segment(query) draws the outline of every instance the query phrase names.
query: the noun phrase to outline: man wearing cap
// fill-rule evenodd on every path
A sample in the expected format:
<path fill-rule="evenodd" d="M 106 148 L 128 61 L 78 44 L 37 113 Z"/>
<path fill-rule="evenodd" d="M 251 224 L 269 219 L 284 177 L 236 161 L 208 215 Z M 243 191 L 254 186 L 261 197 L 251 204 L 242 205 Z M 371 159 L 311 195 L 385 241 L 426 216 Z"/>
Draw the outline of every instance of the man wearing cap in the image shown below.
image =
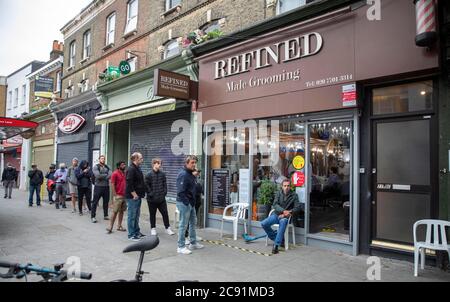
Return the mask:
<path fill-rule="evenodd" d="M 4 196 L 5 200 L 7 198 L 11 199 L 12 192 L 13 188 L 17 182 L 18 176 L 18 174 L 16 170 L 12 165 L 11 163 L 7 163 L 7 166 L 4 170 L 2 174 L 2 182 L 5 189 L 5 193 Z"/>
<path fill-rule="evenodd" d="M 55 178 L 54 175 L 56 171 L 56 166 L 53 164 L 51 164 L 49 168 L 49 170 L 46 174 L 45 179 L 46 177 L 48 183 L 50 181 L 55 182 Z M 47 189 L 49 198 L 49 202 L 52 206 L 53 202 L 53 195 L 55 191 L 54 190 L 54 186 L 47 186 Z"/>
<path fill-rule="evenodd" d="M 43 175 L 42 171 L 38 170 L 37 166 L 36 164 L 32 164 L 32 170 L 29 171 L 28 176 L 30 180 L 29 183 L 29 207 L 33 207 L 33 196 L 35 191 L 36 193 L 36 202 L 38 207 L 42 206 L 41 205 L 40 193 L 40 189 L 43 183 Z"/>
<path fill-rule="evenodd" d="M 69 193 L 71 196 L 71 198 L 73 209 L 72 213 L 77 213 L 77 196 L 78 192 L 77 189 L 78 184 L 78 180 L 75 174 L 75 169 L 77 169 L 79 161 L 78 158 L 73 158 L 72 162 L 72 166 L 68 168 L 67 177 Z"/>

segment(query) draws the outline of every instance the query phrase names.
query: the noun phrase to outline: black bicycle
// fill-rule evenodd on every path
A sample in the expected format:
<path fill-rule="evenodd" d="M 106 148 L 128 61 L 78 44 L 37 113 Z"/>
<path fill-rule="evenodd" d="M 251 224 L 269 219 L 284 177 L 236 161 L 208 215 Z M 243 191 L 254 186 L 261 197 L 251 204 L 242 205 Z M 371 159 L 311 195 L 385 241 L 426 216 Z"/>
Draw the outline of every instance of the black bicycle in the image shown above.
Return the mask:
<path fill-rule="evenodd" d="M 34 273 L 44 279 L 39 282 L 62 282 L 66 281 L 70 278 L 76 278 L 80 279 L 89 280 L 92 278 L 92 273 L 87 273 L 81 272 L 77 274 L 75 273 L 69 275 L 69 271 L 63 270 L 64 264 L 59 264 L 55 265 L 53 269 L 44 267 L 37 266 L 32 264 L 26 264 L 12 263 L 0 261 L 0 267 L 8 269 L 8 272 L 4 274 L 0 273 L 0 278 L 6 279 L 10 279 L 14 278 L 21 279 L 25 278 L 25 281 L 27 281 L 27 275 Z"/>

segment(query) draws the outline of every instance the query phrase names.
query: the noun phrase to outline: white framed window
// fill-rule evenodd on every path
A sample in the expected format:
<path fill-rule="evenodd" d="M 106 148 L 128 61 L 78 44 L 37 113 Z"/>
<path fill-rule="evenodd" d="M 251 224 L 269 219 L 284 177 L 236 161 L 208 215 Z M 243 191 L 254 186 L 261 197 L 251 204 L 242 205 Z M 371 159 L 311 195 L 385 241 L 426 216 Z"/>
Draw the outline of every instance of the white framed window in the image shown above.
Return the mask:
<path fill-rule="evenodd" d="M 107 24 L 106 41 L 106 45 L 109 45 L 114 43 L 115 39 L 115 35 L 116 17 L 116 13 L 114 13 L 107 17 Z"/>
<path fill-rule="evenodd" d="M 91 55 L 91 31 L 89 30 L 85 32 L 83 36 L 83 59 L 86 59 L 90 57 Z"/>
<path fill-rule="evenodd" d="M 166 5 L 165 7 L 166 11 L 167 11 L 175 7 L 181 3 L 181 0 L 166 0 Z"/>
<path fill-rule="evenodd" d="M 69 67 L 74 67 L 76 58 L 76 41 L 72 41 L 74 42 L 71 42 L 69 50 Z"/>
<path fill-rule="evenodd" d="M 12 91 L 9 91 L 8 94 L 8 106 L 7 104 L 8 110 L 10 110 L 12 109 L 13 96 Z"/>
<path fill-rule="evenodd" d="M 21 105 L 25 105 L 26 101 L 26 85 L 23 85 L 22 88 L 22 94 L 21 101 Z"/>
<path fill-rule="evenodd" d="M 306 4 L 307 0 L 278 0 L 277 7 L 277 14 L 281 14 L 286 12 L 297 8 Z M 308 2 L 312 2 L 310 1 L 308 1 Z"/>
<path fill-rule="evenodd" d="M 131 57 L 127 59 L 127 61 L 130 65 L 130 73 L 135 72 L 137 68 L 137 57 Z"/>
<path fill-rule="evenodd" d="M 216 30 L 220 30 L 220 25 L 218 20 L 216 20 L 211 22 L 210 22 L 206 24 L 200 28 L 205 34 L 209 34 L 208 33 Z"/>
<path fill-rule="evenodd" d="M 127 7 L 127 20 L 125 29 L 125 33 L 128 33 L 132 31 L 136 30 L 137 26 L 138 10 L 138 0 L 132 0 L 128 2 Z"/>
<path fill-rule="evenodd" d="M 60 92 L 61 90 L 61 71 L 59 71 L 58 73 L 57 71 L 56 78 L 56 92 Z"/>
<path fill-rule="evenodd" d="M 19 88 L 15 88 L 14 93 L 14 108 L 18 107 L 19 93 Z"/>
<path fill-rule="evenodd" d="M 172 40 L 168 42 L 165 46 L 165 49 L 163 53 L 163 59 L 167 59 L 177 55 L 180 53 L 180 47 L 178 41 L 178 39 L 172 39 Z"/>

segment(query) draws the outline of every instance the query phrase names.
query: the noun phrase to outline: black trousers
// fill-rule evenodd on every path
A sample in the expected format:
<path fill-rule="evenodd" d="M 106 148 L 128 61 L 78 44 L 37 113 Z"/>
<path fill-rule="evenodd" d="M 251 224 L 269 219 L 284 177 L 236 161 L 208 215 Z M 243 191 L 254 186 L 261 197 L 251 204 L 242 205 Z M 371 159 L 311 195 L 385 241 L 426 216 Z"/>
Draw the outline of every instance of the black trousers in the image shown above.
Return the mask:
<path fill-rule="evenodd" d="M 196 203 L 195 208 L 196 214 L 198 218 L 198 216 L 199 210 L 201 206 L 201 203 Z M 189 224 L 188 222 L 187 227 L 185 234 L 185 238 L 189 238 Z"/>
<path fill-rule="evenodd" d="M 100 186 L 95 186 L 94 191 L 94 197 L 93 202 L 91 206 L 91 217 L 94 218 L 96 217 L 96 212 L 97 208 L 100 198 L 103 198 L 103 207 L 104 217 L 108 217 L 108 212 L 110 196 L 110 190 L 109 186 L 104 187 Z"/>
<path fill-rule="evenodd" d="M 78 201 L 79 213 L 82 213 L 83 207 L 83 200 L 84 196 L 86 199 L 86 203 L 88 207 L 89 210 L 91 210 L 91 189 L 89 188 L 83 188 L 79 186 L 78 187 Z"/>
<path fill-rule="evenodd" d="M 151 228 L 155 228 L 156 226 L 156 214 L 158 209 L 160 213 L 161 213 L 166 230 L 170 225 L 169 219 L 167 206 L 167 202 L 166 201 L 159 203 L 153 203 L 148 200 L 147 201 L 149 209 L 150 217 Z"/>

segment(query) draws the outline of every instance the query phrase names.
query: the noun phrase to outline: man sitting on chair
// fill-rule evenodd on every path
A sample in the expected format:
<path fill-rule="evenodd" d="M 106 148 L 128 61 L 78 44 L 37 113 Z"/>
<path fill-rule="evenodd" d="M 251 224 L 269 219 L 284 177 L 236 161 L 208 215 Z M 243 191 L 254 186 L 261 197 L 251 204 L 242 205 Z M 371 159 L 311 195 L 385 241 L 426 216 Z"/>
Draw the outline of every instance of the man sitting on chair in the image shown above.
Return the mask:
<path fill-rule="evenodd" d="M 290 180 L 287 179 L 282 182 L 282 186 L 281 190 L 276 193 L 273 205 L 274 213 L 269 217 L 260 223 L 268 236 L 274 243 L 272 253 L 277 255 L 279 246 L 281 245 L 284 238 L 284 234 L 290 218 L 292 215 L 297 213 L 301 211 L 301 206 L 298 197 L 296 193 L 291 191 L 291 187 Z M 273 231 L 272 226 L 276 224 L 280 225 L 279 226 L 278 231 Z"/>

